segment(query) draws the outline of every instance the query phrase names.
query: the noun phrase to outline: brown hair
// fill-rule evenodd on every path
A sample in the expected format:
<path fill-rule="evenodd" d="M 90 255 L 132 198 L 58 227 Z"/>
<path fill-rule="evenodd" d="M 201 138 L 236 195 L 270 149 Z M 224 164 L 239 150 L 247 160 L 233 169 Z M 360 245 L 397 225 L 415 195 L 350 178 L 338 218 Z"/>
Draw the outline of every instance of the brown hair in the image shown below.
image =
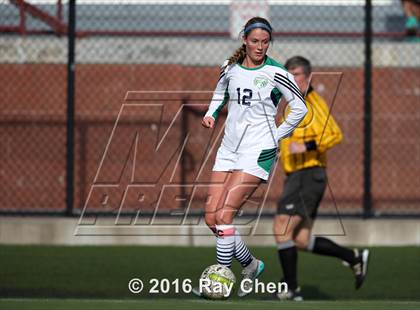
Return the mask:
<path fill-rule="evenodd" d="M 246 38 L 253 28 L 245 32 L 245 28 L 246 29 L 251 25 L 255 23 L 262 23 L 266 25 L 270 31 L 268 31 L 270 35 L 270 41 L 272 40 L 272 36 L 271 31 L 272 28 L 270 24 L 265 18 L 259 17 L 253 17 L 246 23 L 243 30 L 241 31 L 245 34 L 242 35 Z M 245 44 L 242 44 L 230 57 L 228 61 L 228 65 L 239 62 L 241 62 L 245 59 L 246 55 L 246 48 Z M 262 29 L 267 30 L 266 28 L 262 28 Z"/>
<path fill-rule="evenodd" d="M 288 70 L 293 69 L 297 67 L 302 67 L 305 75 L 308 76 L 310 76 L 312 69 L 311 64 L 309 60 L 301 56 L 295 56 L 288 59 L 285 64 L 285 68 Z"/>

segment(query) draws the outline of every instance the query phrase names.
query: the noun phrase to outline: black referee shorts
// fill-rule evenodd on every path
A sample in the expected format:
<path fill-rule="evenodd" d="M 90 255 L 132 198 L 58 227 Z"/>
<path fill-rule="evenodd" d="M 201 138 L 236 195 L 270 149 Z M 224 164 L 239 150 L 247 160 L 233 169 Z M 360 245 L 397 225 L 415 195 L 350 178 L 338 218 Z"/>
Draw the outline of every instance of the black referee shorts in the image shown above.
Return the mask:
<path fill-rule="evenodd" d="M 299 170 L 291 173 L 286 177 L 282 194 L 278 202 L 277 210 L 277 214 L 298 215 L 305 219 L 309 218 L 312 219 L 316 218 L 318 208 L 324 194 L 327 182 L 327 177 L 325 168 L 321 167 L 312 167 Z"/>

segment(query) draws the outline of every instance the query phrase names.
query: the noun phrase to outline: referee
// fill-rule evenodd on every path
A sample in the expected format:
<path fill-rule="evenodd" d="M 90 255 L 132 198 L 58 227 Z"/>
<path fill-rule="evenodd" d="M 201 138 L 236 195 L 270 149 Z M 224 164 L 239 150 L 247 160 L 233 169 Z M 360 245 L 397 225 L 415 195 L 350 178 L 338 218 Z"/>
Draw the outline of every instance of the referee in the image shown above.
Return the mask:
<path fill-rule="evenodd" d="M 353 250 L 338 245 L 328 238 L 311 236 L 312 227 L 327 184 L 326 166 L 327 162 L 326 151 L 342 141 L 343 134 L 334 119 L 329 113 L 328 107 L 324 100 L 310 85 L 311 65 L 308 60 L 300 56 L 296 56 L 287 60 L 285 67 L 294 77 L 302 94 L 306 92 L 305 100 L 308 110 L 307 115 L 290 137 L 282 140 L 280 146 L 282 167 L 287 176 L 284 185 L 282 194 L 278 202 L 277 214 L 274 220 L 273 229 L 277 245 L 279 260 L 285 277 L 281 280 L 288 284 L 288 292 L 279 293 L 277 297 L 282 300 L 292 300 L 299 301 L 303 300 L 297 281 L 297 249 L 309 251 L 318 254 L 337 257 L 347 263 L 354 273 L 356 290 L 362 285 L 366 274 L 369 253 L 367 249 L 359 250 Z"/>

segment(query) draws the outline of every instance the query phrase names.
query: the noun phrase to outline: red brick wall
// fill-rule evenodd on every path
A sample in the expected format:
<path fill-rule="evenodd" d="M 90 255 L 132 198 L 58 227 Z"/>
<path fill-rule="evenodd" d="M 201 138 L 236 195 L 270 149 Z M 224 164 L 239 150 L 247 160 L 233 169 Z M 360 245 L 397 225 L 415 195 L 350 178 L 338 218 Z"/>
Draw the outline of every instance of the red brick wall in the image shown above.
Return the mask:
<path fill-rule="evenodd" d="M 0 104 L 1 172 L 0 201 L 1 209 L 52 210 L 65 208 L 65 159 L 66 69 L 64 65 L 16 64 L 1 64 L 0 69 L 0 84 L 2 96 Z M 185 67 L 178 65 L 130 65 L 89 64 L 76 66 L 76 171 L 77 207 L 82 206 L 81 196 L 86 197 L 94 178 L 120 108 L 128 91 L 160 90 L 187 91 L 212 91 L 218 78 L 218 68 L 202 67 Z M 420 119 L 418 109 L 419 95 L 415 93 L 420 69 L 374 69 L 373 80 L 373 136 L 372 189 L 376 206 L 380 208 L 419 208 L 420 168 L 419 135 Z M 330 207 L 333 193 L 339 208 L 360 208 L 363 186 L 363 71 L 357 68 L 328 68 L 328 71 L 342 71 L 344 75 L 333 108 L 333 114 L 344 132 L 344 142 L 329 153 L 329 174 L 332 193 L 326 193 L 325 205 Z M 134 107 L 127 117 L 127 125 L 116 133 L 121 136 L 120 144 L 113 145 L 118 149 L 128 148 L 133 140 L 133 126 L 137 126 L 147 138 L 144 142 L 156 140 L 160 119 L 160 111 L 139 112 Z M 197 172 L 203 151 L 203 145 L 211 133 L 200 128 L 200 117 L 190 116 L 191 143 L 187 145 L 189 156 L 187 162 Z M 150 154 L 136 162 L 136 169 L 148 176 L 153 175 L 156 166 L 165 162 L 153 162 L 155 155 Z M 164 101 L 163 125 L 167 126 L 181 105 L 181 100 Z M 279 168 L 268 196 L 274 202 L 282 188 L 282 174 Z M 333 98 L 328 79 L 319 79 L 315 85 L 323 84 L 325 91 L 321 93 L 328 99 Z M 180 122 L 175 122 L 171 138 L 178 142 L 181 132 Z M 118 166 L 109 161 L 108 176 L 112 177 Z M 212 162 L 206 164 L 204 180 L 208 177 Z M 174 173 L 174 181 L 180 181 L 180 169 Z M 188 172 L 186 181 L 193 181 L 194 172 Z M 208 101 L 193 101 L 193 103 L 205 103 Z M 113 161 L 122 161 L 122 157 Z M 174 145 L 167 145 L 168 150 Z"/>

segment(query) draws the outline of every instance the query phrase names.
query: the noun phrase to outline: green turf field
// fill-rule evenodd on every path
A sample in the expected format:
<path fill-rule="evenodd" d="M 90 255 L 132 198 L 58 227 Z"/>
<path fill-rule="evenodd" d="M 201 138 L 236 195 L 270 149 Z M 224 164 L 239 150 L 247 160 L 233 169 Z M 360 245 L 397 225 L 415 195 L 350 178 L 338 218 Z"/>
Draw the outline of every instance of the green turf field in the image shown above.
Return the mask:
<path fill-rule="evenodd" d="M 420 302 L 396 301 L 389 302 L 381 301 L 306 301 L 302 303 L 252 300 L 242 301 L 226 301 L 220 302 L 200 300 L 171 299 L 161 300 L 91 300 L 78 300 L 70 299 L 56 300 L 34 299 L 18 300 L 15 299 L 11 300 L 0 300 L 0 308 L 3 310 L 71 310 L 81 309 L 96 310 L 130 310 L 149 309 L 158 310 L 162 309 L 209 310 L 221 309 L 238 310 L 271 310 L 275 309 L 288 310 L 301 310 L 305 309 L 318 310 L 375 310 L 393 310 L 400 309 L 409 310 L 413 309 L 418 310 L 420 306 Z"/>
<path fill-rule="evenodd" d="M 198 300 L 189 294 L 175 293 L 172 286 L 168 294 L 149 294 L 151 278 L 166 278 L 172 281 L 177 278 L 196 280 L 206 266 L 214 263 L 216 251 L 212 248 L 190 247 L 79 246 L 74 247 L 40 246 L 0 246 L 0 309 L 147 309 L 207 309 L 217 304 L 219 308 L 237 309 L 241 308 L 272 309 L 278 304 L 269 293 L 254 294 L 240 300 L 236 297 L 223 302 L 217 302 Z M 372 256 L 367 280 L 361 290 L 355 292 L 351 270 L 334 258 L 324 257 L 306 253 L 299 253 L 299 279 L 305 300 L 304 305 L 293 303 L 281 303 L 283 309 L 420 309 L 420 247 L 376 247 L 371 249 Z M 267 269 L 260 279 L 264 282 L 279 281 L 281 274 L 275 248 L 257 247 L 252 249 L 253 253 L 265 261 Z M 146 288 L 139 294 L 130 293 L 127 286 L 130 279 L 137 277 L 143 280 Z M 237 263 L 234 267 L 235 274 L 239 277 L 240 269 Z"/>

